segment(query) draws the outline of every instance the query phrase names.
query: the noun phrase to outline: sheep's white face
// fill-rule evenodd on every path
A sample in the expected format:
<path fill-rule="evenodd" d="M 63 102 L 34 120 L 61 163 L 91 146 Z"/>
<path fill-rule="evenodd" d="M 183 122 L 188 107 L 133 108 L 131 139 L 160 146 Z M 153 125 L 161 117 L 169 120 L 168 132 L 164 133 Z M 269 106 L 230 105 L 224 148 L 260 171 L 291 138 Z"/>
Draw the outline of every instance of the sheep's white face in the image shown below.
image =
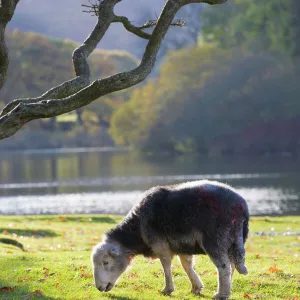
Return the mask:
<path fill-rule="evenodd" d="M 96 288 L 101 292 L 105 291 L 106 292 L 110 291 L 114 286 L 116 282 L 121 275 L 126 269 L 130 262 L 130 257 L 124 253 L 121 253 L 119 246 L 115 244 L 111 243 L 100 243 L 93 248 L 91 257 L 93 266 L 93 271 Z"/>

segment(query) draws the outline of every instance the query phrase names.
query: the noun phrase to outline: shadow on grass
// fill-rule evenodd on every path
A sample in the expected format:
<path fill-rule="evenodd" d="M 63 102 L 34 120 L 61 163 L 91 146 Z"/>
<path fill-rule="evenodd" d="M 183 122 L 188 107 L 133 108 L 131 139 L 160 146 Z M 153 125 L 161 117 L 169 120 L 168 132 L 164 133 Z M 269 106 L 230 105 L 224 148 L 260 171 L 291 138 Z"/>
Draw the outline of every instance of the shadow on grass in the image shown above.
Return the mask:
<path fill-rule="evenodd" d="M 125 296 L 113 295 L 110 294 L 109 296 L 108 294 L 109 298 L 119 300 L 137 300 L 140 298 L 136 297 L 129 297 Z"/>
<path fill-rule="evenodd" d="M 31 221 L 35 221 L 39 222 L 40 221 L 57 222 L 61 222 L 66 223 L 64 222 L 84 223 L 101 223 L 116 224 L 117 222 L 114 218 L 107 216 L 84 216 L 86 215 L 78 216 L 63 216 L 54 215 L 52 216 L 39 216 L 35 218 L 36 217 L 27 217 L 27 220 Z"/>
<path fill-rule="evenodd" d="M 58 236 L 58 234 L 51 230 L 37 229 L 34 230 L 30 229 L 24 229 L 6 228 L 0 228 L 0 233 L 4 234 L 8 233 L 9 234 L 15 234 L 19 236 L 26 236 L 30 237 L 32 236 L 40 238 L 49 237 L 54 237 Z"/>
<path fill-rule="evenodd" d="M 139 296 L 135 297 L 129 297 L 125 296 L 113 295 L 112 296 L 111 294 L 107 296 L 111 299 L 122 300 L 140 300 L 140 298 Z M 197 295 L 197 298 L 202 299 L 212 299 L 212 296 L 210 295 L 200 294 L 202 295 Z M 165 300 L 169 299 L 171 299 L 174 297 L 170 296 L 163 296 L 167 299 Z M 151 299 L 155 299 L 156 298 L 154 292 L 153 294 L 153 298 Z"/>
<path fill-rule="evenodd" d="M 103 223 L 115 224 L 117 223 L 116 220 L 110 217 L 92 217 L 91 219 L 93 220 L 90 222 Z"/>
<path fill-rule="evenodd" d="M 29 222 L 38 222 L 42 221 L 47 222 L 66 222 L 71 221 L 69 222 L 93 223 L 91 222 L 99 223 L 103 223 L 114 224 L 118 223 L 118 221 L 124 217 L 120 216 L 98 215 L 64 215 L 60 215 L 54 214 L 56 215 L 47 215 L 25 216 L 10 216 L 9 218 L 5 218 L 11 222 L 19 222 L 21 221 L 22 223 Z"/>
<path fill-rule="evenodd" d="M 264 218 L 263 221 L 270 223 L 286 223 L 289 221 L 285 220 L 284 220 L 274 217 L 272 219 L 268 218 Z"/>
<path fill-rule="evenodd" d="M 47 295 L 43 294 L 43 296 L 39 296 L 33 293 L 36 291 L 32 290 L 32 291 L 27 288 L 29 287 L 23 286 L 15 286 L 12 284 L 8 282 L 1 280 L 0 281 L 0 299 L 29 299 L 33 300 L 38 299 L 42 299 L 40 298 L 47 300 L 51 300 L 53 299 L 60 300 L 60 298 L 56 298 L 48 297 Z"/>
<path fill-rule="evenodd" d="M 105 216 L 101 217 L 92 217 L 94 216 L 86 217 L 74 217 L 70 216 L 72 217 L 66 217 L 66 221 L 78 222 L 89 223 L 105 223 L 114 224 L 116 223 L 115 219 L 114 219 L 110 217 Z"/>

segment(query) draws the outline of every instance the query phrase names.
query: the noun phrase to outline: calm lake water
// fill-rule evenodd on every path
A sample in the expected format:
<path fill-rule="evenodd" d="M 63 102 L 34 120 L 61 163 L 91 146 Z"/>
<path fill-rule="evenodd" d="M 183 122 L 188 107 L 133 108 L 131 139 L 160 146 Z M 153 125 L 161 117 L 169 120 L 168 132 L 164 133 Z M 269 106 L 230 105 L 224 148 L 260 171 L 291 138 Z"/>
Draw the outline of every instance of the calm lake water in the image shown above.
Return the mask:
<path fill-rule="evenodd" d="M 193 156 L 176 158 L 165 156 L 146 158 L 124 152 L 105 151 L 98 149 L 74 149 L 67 152 L 61 151 L 37 151 L 0 153 L 0 214 L 104 213 L 126 214 L 133 205 L 141 199 L 141 193 L 152 186 L 202 179 L 212 179 L 228 183 L 237 188 L 247 201 L 252 215 L 300 215 L 300 159 L 271 157 L 261 159 L 249 158 L 238 159 L 230 158 L 222 159 L 197 157 Z"/>

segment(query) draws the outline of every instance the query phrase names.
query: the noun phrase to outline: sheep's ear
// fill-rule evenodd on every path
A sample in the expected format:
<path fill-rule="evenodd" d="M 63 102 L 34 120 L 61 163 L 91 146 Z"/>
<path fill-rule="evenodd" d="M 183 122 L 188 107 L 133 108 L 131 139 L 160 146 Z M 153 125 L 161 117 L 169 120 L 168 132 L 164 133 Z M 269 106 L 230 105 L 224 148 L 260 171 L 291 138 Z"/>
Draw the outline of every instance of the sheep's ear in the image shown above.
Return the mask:
<path fill-rule="evenodd" d="M 115 257 L 119 255 L 120 254 L 118 250 L 116 248 L 112 248 L 109 250 L 109 254 L 113 257 Z"/>

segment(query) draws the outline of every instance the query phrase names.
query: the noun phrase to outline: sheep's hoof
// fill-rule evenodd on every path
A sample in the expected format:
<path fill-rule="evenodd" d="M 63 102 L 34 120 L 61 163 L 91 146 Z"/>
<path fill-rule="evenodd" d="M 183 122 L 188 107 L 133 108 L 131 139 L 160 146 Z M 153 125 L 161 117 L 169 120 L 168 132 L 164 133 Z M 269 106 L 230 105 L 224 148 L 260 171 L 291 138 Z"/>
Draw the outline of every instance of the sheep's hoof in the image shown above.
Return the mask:
<path fill-rule="evenodd" d="M 229 299 L 230 296 L 228 295 L 220 295 L 217 293 L 216 293 L 213 298 L 215 300 L 225 300 Z"/>
<path fill-rule="evenodd" d="M 162 294 L 167 296 L 171 295 L 171 294 L 174 290 L 174 288 L 164 288 L 161 292 Z"/>
<path fill-rule="evenodd" d="M 203 288 L 203 286 L 198 286 L 200 287 L 193 287 L 191 290 L 191 292 L 197 295 L 200 295 Z"/>

